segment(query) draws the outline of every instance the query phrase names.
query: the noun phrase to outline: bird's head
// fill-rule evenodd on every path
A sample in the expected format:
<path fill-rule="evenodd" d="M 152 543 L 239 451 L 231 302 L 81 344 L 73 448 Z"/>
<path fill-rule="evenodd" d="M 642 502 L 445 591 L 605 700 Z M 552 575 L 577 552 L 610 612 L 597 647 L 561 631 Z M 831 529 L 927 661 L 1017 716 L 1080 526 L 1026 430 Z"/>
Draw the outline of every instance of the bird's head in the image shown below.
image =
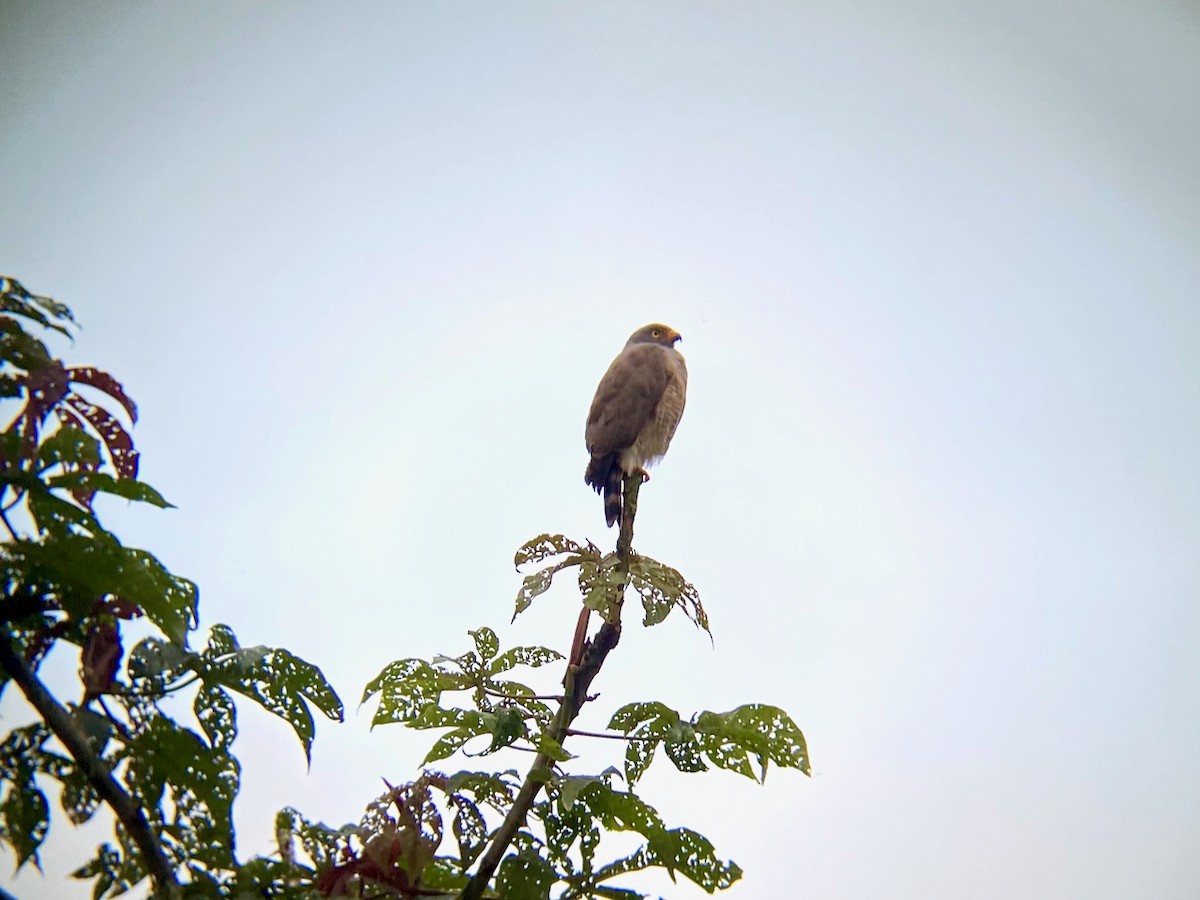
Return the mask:
<path fill-rule="evenodd" d="M 628 340 L 627 345 L 647 343 L 656 343 L 668 347 L 673 347 L 675 343 L 681 339 L 681 335 L 673 329 L 660 323 L 654 323 L 645 326 L 633 333 Z"/>

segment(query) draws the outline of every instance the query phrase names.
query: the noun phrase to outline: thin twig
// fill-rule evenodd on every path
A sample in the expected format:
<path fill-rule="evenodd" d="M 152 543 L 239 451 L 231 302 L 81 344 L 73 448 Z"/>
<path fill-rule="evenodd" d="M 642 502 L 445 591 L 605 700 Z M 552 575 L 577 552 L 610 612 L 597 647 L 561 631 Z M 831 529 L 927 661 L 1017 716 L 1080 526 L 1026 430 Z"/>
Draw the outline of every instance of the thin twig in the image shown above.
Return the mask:
<path fill-rule="evenodd" d="M 108 766 L 94 751 L 86 738 L 73 721 L 70 714 L 50 693 L 29 667 L 7 638 L 0 638 L 0 666 L 20 688 L 25 696 L 81 768 L 100 797 L 105 800 L 141 852 L 142 860 L 154 883 L 154 896 L 177 900 L 181 895 L 180 885 L 175 876 L 174 868 L 163 852 L 159 839 L 150 826 L 142 810 L 114 778 Z"/>
<path fill-rule="evenodd" d="M 636 514 L 638 493 L 643 480 L 640 473 L 626 477 L 623 485 L 624 503 L 617 545 L 618 569 L 622 576 L 615 597 L 594 640 L 587 643 L 577 666 L 568 665 L 563 698 L 547 736 L 561 746 L 571 724 L 588 698 L 588 688 L 602 666 L 609 652 L 617 646 L 621 631 L 621 610 L 629 575 L 629 564 L 632 553 L 633 522 Z M 476 872 L 461 895 L 462 900 L 482 900 L 496 870 L 517 833 L 524 824 L 531 808 L 544 783 L 552 777 L 552 757 L 543 751 L 536 757 L 509 811 L 481 858 Z"/>
<path fill-rule="evenodd" d="M 490 688 L 484 685 L 476 685 L 476 688 L 490 695 L 511 700 L 561 701 L 563 699 L 562 695 L 513 694 L 510 694 Z"/>
<path fill-rule="evenodd" d="M 607 733 L 587 731 L 569 728 L 565 735 L 572 736 L 588 737 L 635 742 L 658 742 L 659 738 L 639 736 L 634 736 L 617 733 Z"/>

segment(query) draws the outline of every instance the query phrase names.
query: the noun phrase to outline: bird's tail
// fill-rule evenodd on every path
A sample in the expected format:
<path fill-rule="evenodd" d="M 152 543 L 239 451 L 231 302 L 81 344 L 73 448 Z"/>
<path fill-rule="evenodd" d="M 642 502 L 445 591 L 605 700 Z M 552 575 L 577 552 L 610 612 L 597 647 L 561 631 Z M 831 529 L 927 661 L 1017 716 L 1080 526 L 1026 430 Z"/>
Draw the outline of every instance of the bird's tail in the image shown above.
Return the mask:
<path fill-rule="evenodd" d="M 622 486 L 623 474 L 615 453 L 591 458 L 585 474 L 585 481 L 603 496 L 606 519 L 609 527 L 620 522 L 622 507 Z"/>
<path fill-rule="evenodd" d="M 621 519 L 623 502 L 622 493 L 623 472 L 619 466 L 614 464 L 609 473 L 603 489 L 604 506 L 607 524 L 610 528 L 615 524 L 619 525 Z"/>

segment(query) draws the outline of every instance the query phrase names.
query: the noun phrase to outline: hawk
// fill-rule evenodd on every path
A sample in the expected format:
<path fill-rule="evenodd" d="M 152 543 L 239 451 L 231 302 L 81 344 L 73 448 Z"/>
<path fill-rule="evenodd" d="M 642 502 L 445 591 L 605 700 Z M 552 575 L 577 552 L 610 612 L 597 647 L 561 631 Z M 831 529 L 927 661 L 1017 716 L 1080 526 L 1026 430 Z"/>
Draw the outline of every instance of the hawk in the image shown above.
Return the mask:
<path fill-rule="evenodd" d="M 585 473 L 585 481 L 603 496 L 606 519 L 609 527 L 620 522 L 622 511 L 622 482 L 625 476 L 637 473 L 648 479 L 645 468 L 664 456 L 683 414 L 686 395 L 687 372 L 684 358 L 673 346 L 682 337 L 670 327 L 658 323 L 647 325 L 633 333 L 601 379 L 587 417 L 585 440 L 591 458 Z"/>

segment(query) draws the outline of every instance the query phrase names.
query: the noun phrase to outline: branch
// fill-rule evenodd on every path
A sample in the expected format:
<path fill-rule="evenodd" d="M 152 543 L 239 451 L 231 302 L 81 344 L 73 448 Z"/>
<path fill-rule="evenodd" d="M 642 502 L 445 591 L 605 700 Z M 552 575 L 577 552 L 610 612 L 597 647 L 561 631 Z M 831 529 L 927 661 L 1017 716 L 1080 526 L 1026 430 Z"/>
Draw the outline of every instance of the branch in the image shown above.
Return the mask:
<path fill-rule="evenodd" d="M 587 697 L 589 686 L 611 651 L 619 642 L 621 630 L 621 610 L 629 576 L 629 562 L 632 551 L 633 524 L 642 477 L 639 473 L 625 477 L 623 489 L 624 505 L 617 544 L 618 570 L 621 574 L 617 598 L 606 613 L 605 620 L 594 640 L 586 645 L 578 666 L 568 666 L 563 697 L 547 735 L 561 746 Z M 461 895 L 462 900 L 481 900 L 509 846 L 526 820 L 528 813 L 543 785 L 552 773 L 553 760 L 547 753 L 538 753 L 509 811 L 480 860 L 479 867 Z"/>
<path fill-rule="evenodd" d="M 84 772 L 92 786 L 103 800 L 107 802 L 121 824 L 140 850 L 145 865 L 154 883 L 154 896 L 175 899 L 181 896 L 180 886 L 175 876 L 174 868 L 163 852 L 158 837 L 149 824 L 142 810 L 114 778 L 107 764 L 95 753 L 87 739 L 73 721 L 70 714 L 50 693 L 17 652 L 8 637 L 0 637 L 0 666 L 20 688 L 25 696 Z"/>

